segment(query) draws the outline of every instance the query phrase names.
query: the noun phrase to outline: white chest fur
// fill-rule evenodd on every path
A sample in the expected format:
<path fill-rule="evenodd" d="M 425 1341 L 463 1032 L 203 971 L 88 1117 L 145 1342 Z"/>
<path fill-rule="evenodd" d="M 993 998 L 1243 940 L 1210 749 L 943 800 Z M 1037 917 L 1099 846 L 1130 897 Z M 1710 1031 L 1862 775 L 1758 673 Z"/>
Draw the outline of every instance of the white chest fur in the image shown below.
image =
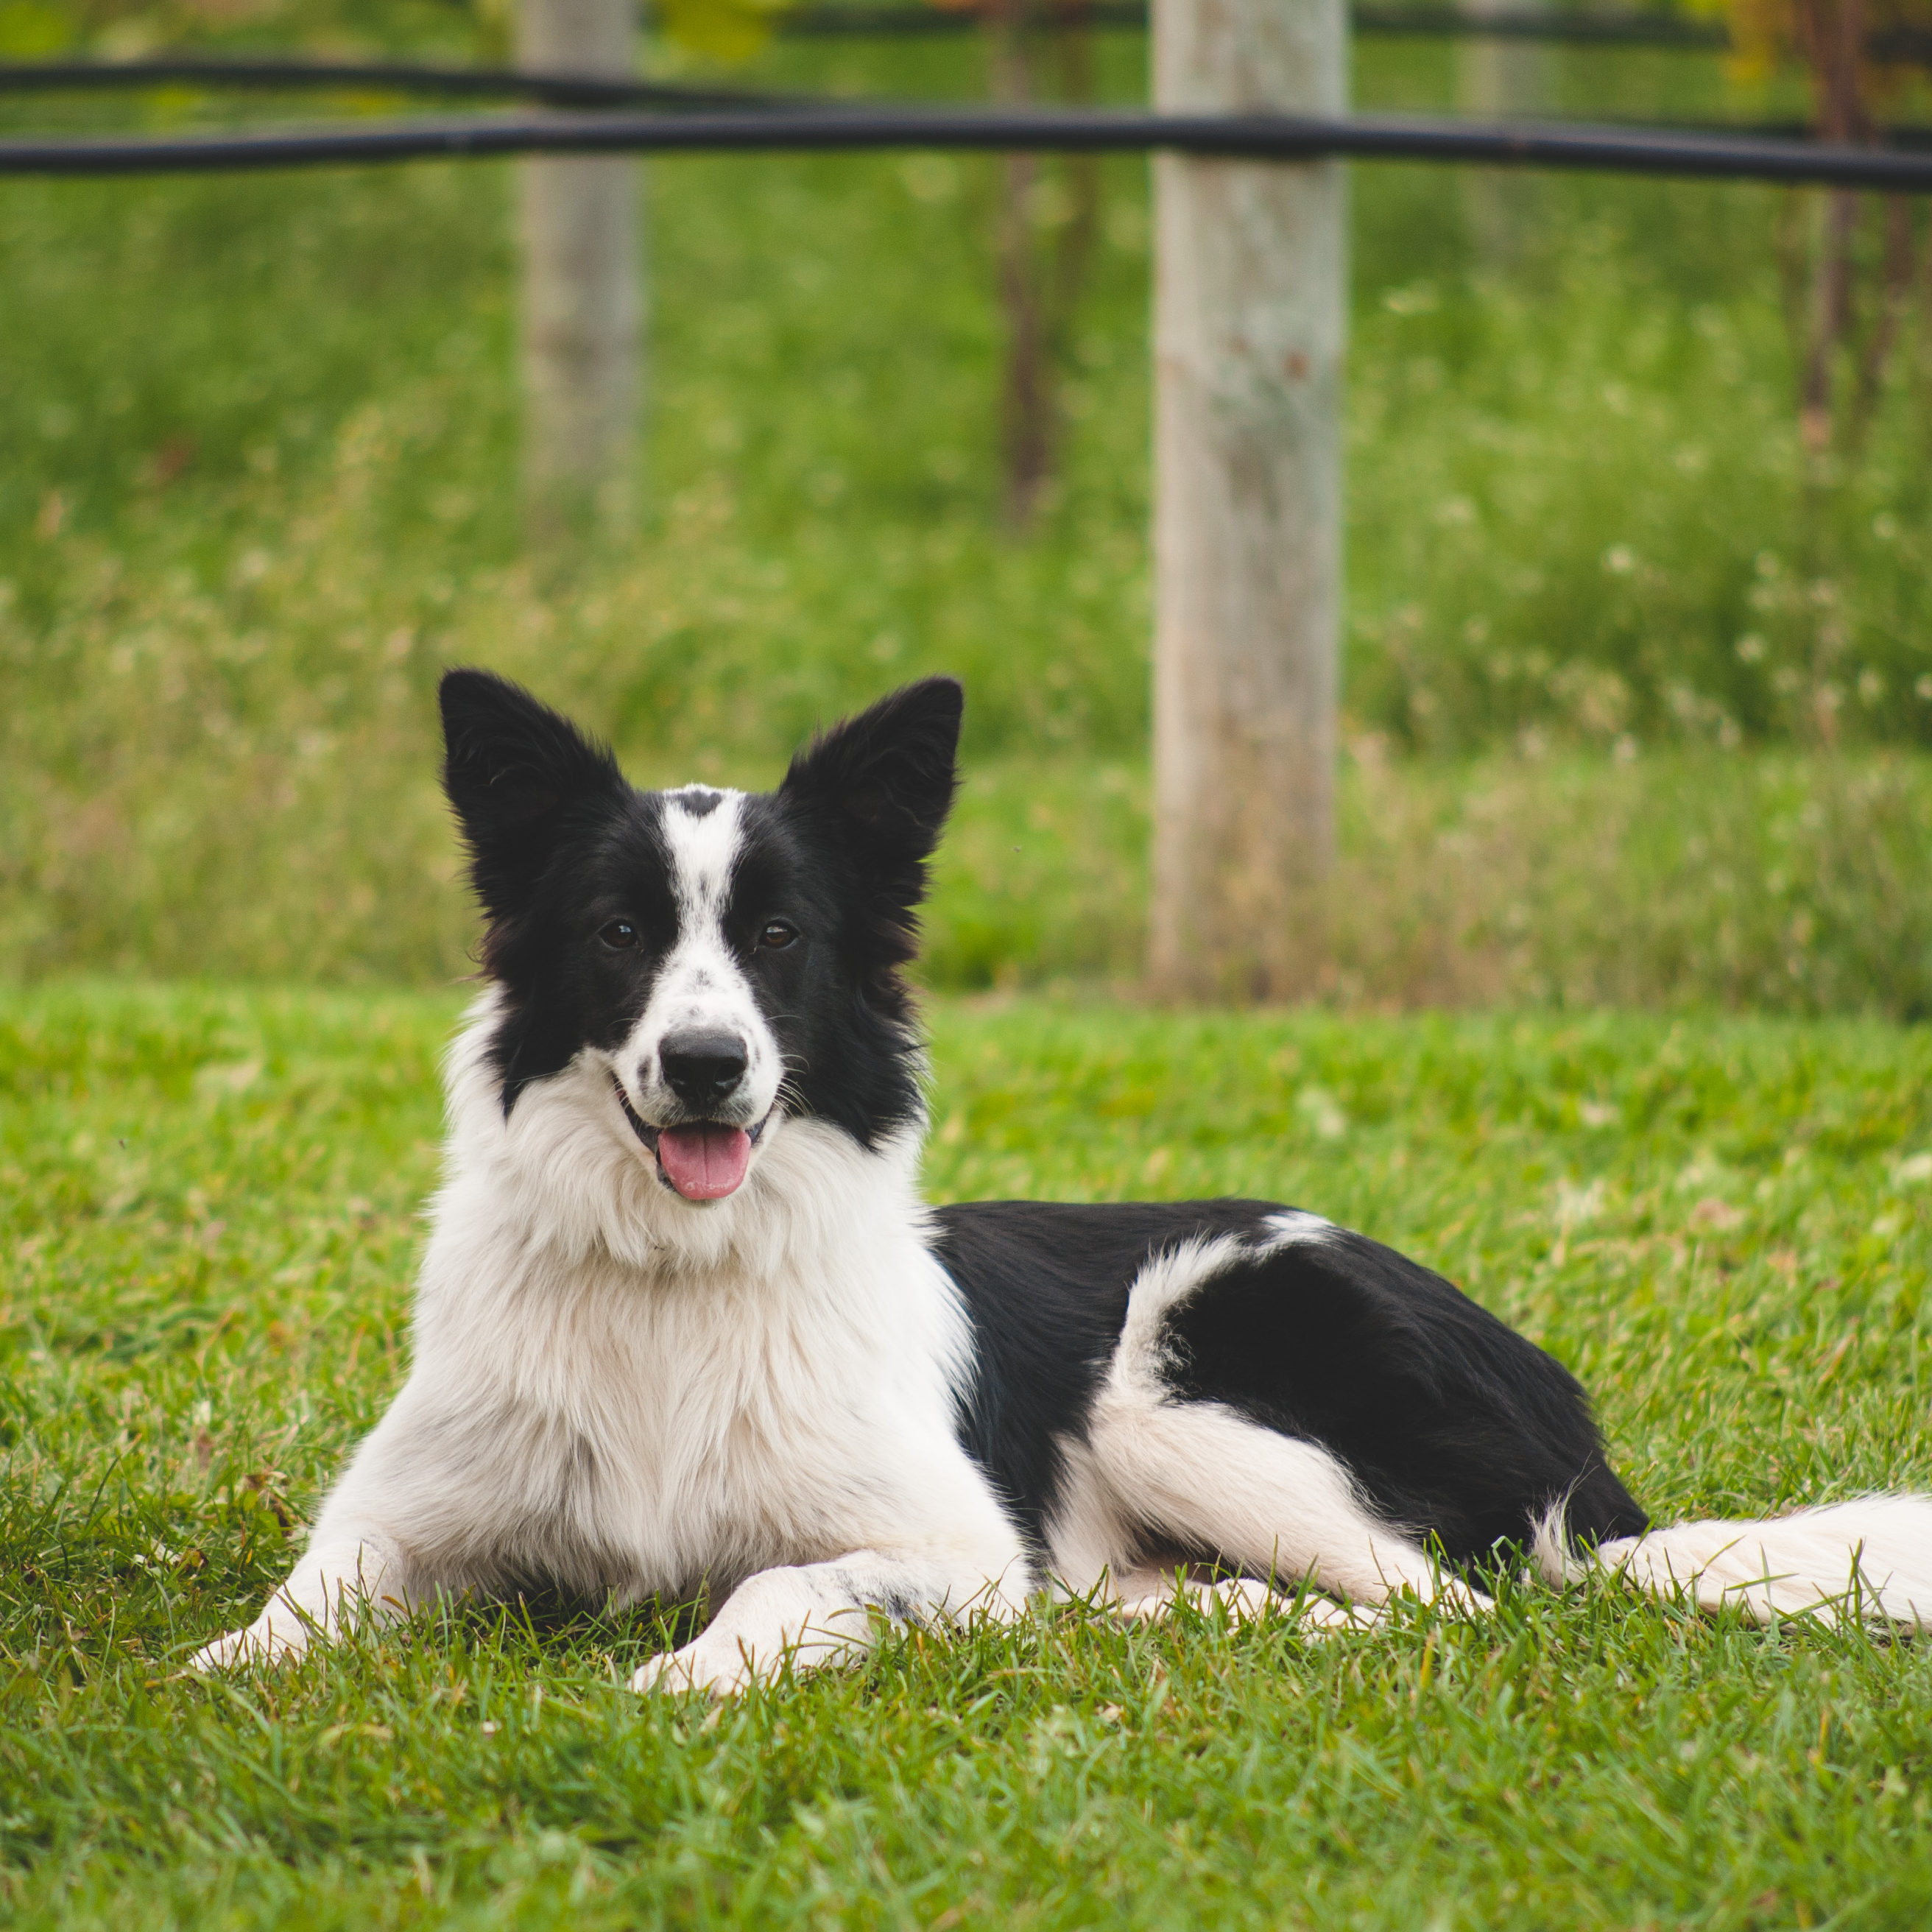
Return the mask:
<path fill-rule="evenodd" d="M 728 1267 L 654 1276 L 610 1258 L 561 1260 L 550 1252 L 476 1240 L 473 1224 L 434 1246 L 425 1268 L 415 1369 L 397 1414 L 437 1444 L 455 1546 L 421 1556 L 430 1570 L 488 1581 L 487 1572 L 553 1575 L 576 1586 L 642 1592 L 728 1582 L 755 1570 L 888 1540 L 913 1484 L 958 1456 L 949 1430 L 960 1339 L 948 1284 L 915 1240 L 872 1241 L 832 1269 L 807 1265 L 756 1280 Z"/>
<path fill-rule="evenodd" d="M 710 1583 L 714 1590 L 772 1565 L 817 1562 L 848 1550 L 986 1536 L 997 1506 L 956 1438 L 956 1403 L 969 1353 L 957 1292 L 923 1244 L 910 1142 L 874 1153 L 815 1122 L 778 1122 L 740 1194 L 704 1207 L 670 1196 L 632 1143 L 595 1059 L 526 1092 L 508 1121 L 470 1052 L 475 1035 L 459 1045 L 452 1069 L 451 1167 L 418 1288 L 414 1365 L 407 1384 L 344 1481 L 360 1509 L 404 1482 L 410 1495 L 376 1513 L 394 1525 L 412 1574 L 446 1586 L 549 1580 L 580 1591 L 628 1597 Z"/>

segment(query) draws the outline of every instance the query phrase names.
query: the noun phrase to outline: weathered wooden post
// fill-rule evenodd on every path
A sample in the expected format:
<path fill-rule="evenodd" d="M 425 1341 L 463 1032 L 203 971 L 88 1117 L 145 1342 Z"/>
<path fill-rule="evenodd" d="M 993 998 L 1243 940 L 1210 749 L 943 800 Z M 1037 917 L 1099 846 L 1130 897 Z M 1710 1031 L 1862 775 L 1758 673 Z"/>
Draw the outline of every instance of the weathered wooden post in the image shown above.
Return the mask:
<path fill-rule="evenodd" d="M 1473 36 L 1459 43 L 1456 54 L 1458 110 L 1472 118 L 1486 122 L 1548 112 L 1552 96 L 1554 64 L 1547 44 L 1518 37 Z M 1460 171 L 1465 202 L 1478 255 L 1490 266 L 1507 268 L 1521 254 L 1526 235 L 1534 224 L 1540 183 L 1532 176 L 1490 170 L 1465 169 Z M 1470 0 L 1466 10 L 1474 15 L 1548 10 L 1548 0 Z"/>
<path fill-rule="evenodd" d="M 620 514 L 628 500 L 638 428 L 640 325 L 638 164 L 631 159 L 571 158 L 529 158 L 520 164 L 520 229 L 524 268 L 520 350 L 524 400 L 524 476 L 532 530 L 543 537 Z M 634 0 L 518 0 L 516 53 L 519 64 L 537 70 L 634 76 Z"/>
<path fill-rule="evenodd" d="M 1163 154 L 1156 162 L 1154 826 L 1150 977 L 1156 993 L 1173 999 L 1281 998 L 1306 990 L 1322 955 L 1322 891 L 1331 859 L 1341 575 L 1341 411 L 1346 295 L 1346 178 L 1338 163 L 1264 165 Z M 1347 30 L 1344 0 L 1154 0 L 1154 92 L 1162 110 L 1340 112 L 1346 108 Z"/>
<path fill-rule="evenodd" d="M 1459 110 L 1474 118 L 1488 119 L 1546 110 L 1550 104 L 1554 64 L 1548 43 L 1522 36 L 1470 34 L 1457 44 L 1456 66 Z M 1550 0 L 1465 0 L 1464 12 L 1476 20 L 1500 15 L 1521 16 L 1551 11 Z"/>

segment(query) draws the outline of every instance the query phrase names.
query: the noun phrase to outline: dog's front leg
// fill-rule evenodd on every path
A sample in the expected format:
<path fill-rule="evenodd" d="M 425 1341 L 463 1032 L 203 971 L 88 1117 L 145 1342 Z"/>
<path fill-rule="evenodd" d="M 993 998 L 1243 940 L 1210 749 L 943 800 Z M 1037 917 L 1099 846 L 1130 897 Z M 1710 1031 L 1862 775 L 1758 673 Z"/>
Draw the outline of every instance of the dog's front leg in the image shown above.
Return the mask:
<path fill-rule="evenodd" d="M 440 1437 L 436 1418 L 412 1399 L 411 1384 L 392 1405 L 326 1500 L 301 1558 L 253 1623 L 208 1643 L 191 1659 L 191 1668 L 206 1671 L 242 1664 L 287 1661 L 303 1655 L 312 1641 L 328 1641 L 360 1615 L 386 1621 L 405 1616 L 435 1583 L 410 1560 L 412 1526 L 480 1514 L 473 1493 L 464 1502 L 464 1472 L 451 1458 L 434 1459 Z"/>
<path fill-rule="evenodd" d="M 391 1539 L 374 1525 L 331 1520 L 333 1511 L 322 1521 L 301 1560 L 253 1624 L 214 1640 L 195 1654 L 190 1666 L 198 1671 L 221 1670 L 244 1664 L 290 1662 L 303 1655 L 312 1639 L 326 1641 L 360 1612 L 386 1620 L 406 1614 L 412 1604 L 405 1564 Z"/>
<path fill-rule="evenodd" d="M 705 1689 L 716 1696 L 730 1696 L 757 1679 L 769 1680 L 789 1666 L 796 1670 L 855 1660 L 872 1646 L 878 1618 L 895 1624 L 940 1617 L 962 1617 L 974 1609 L 1006 1618 L 1017 1613 L 1018 1606 L 992 1581 L 969 1581 L 938 1564 L 864 1549 L 827 1562 L 758 1572 L 737 1587 L 696 1640 L 651 1660 L 634 1675 L 634 1690 Z"/>

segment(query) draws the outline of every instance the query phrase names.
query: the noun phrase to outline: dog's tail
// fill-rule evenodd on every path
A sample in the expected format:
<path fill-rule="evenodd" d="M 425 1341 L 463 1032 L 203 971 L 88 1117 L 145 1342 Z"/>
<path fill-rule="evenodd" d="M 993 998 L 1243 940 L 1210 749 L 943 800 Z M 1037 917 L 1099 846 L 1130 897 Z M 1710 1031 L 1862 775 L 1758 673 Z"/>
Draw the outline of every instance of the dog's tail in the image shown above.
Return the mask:
<path fill-rule="evenodd" d="M 1760 1624 L 1795 1616 L 1816 1615 L 1932 1630 L 1932 1496 L 1874 1495 L 1760 1520 L 1713 1520 L 1688 1522 L 1576 1550 L 1569 1545 L 1564 1502 L 1554 1504 L 1536 1525 L 1531 1551 L 1545 1580 L 1560 1587 L 1579 1582 L 1594 1569 L 1646 1594 L 1687 1600 L 1707 1611 L 1733 1604 Z"/>

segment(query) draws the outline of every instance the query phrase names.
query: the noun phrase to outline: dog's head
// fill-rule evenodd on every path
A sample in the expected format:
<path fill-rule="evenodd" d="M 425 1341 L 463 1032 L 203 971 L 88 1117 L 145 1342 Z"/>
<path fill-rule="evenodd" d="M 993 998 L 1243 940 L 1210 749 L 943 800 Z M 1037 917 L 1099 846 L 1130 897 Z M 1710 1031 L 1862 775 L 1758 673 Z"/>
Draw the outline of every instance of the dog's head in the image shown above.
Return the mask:
<path fill-rule="evenodd" d="M 718 1200 L 737 1190 L 775 1118 L 813 1117 L 874 1148 L 917 1116 L 918 1066 L 902 967 L 914 956 L 927 862 L 952 802 L 962 693 L 956 681 L 937 677 L 908 686 L 822 736 L 796 757 L 777 791 L 752 794 L 700 786 L 644 793 L 626 782 L 610 753 L 516 686 L 482 670 L 454 670 L 442 680 L 446 789 L 471 852 L 471 878 L 488 922 L 480 958 L 502 1000 L 489 1051 L 507 1117 L 527 1086 L 590 1058 L 608 1071 L 610 1100 L 670 1190 L 688 1202 Z"/>

